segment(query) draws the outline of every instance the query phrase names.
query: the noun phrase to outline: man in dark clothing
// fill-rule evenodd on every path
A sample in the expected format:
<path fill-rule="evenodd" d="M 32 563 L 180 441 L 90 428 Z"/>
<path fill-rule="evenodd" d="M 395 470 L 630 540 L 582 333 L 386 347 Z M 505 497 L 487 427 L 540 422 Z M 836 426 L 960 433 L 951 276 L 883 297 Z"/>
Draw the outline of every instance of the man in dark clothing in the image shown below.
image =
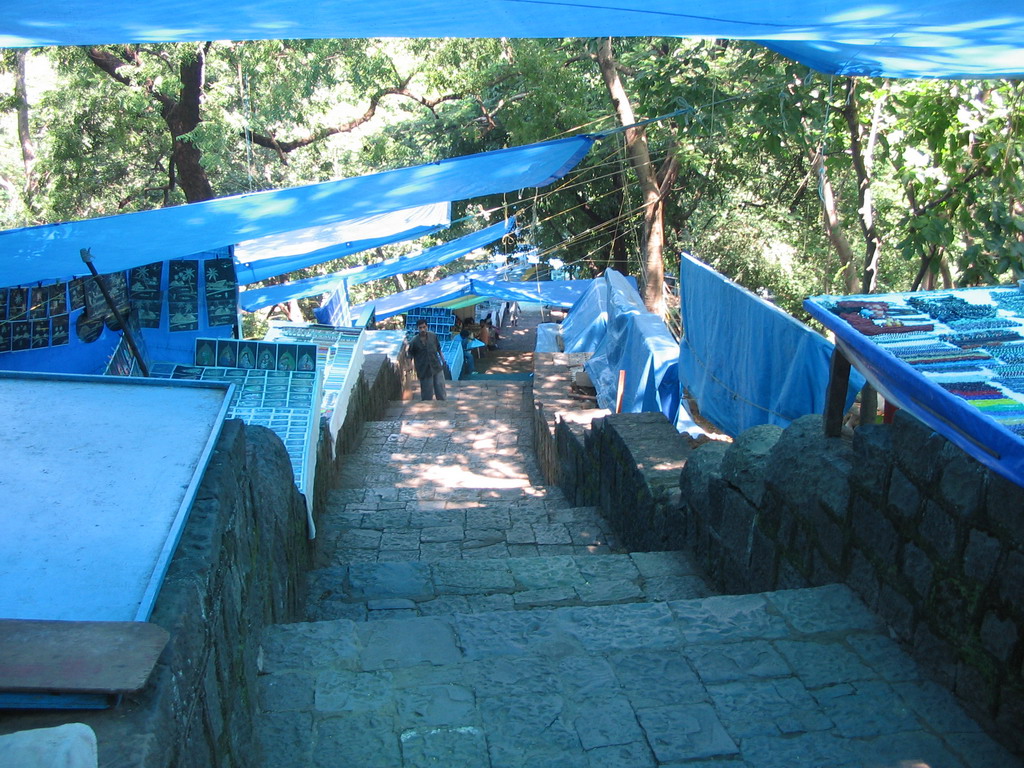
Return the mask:
<path fill-rule="evenodd" d="M 417 334 L 410 343 L 409 352 L 413 359 L 415 371 L 420 382 L 421 400 L 430 400 L 435 397 L 439 400 L 446 400 L 444 367 L 440 344 L 437 335 L 428 330 L 428 326 L 426 320 L 420 320 L 417 324 Z"/>

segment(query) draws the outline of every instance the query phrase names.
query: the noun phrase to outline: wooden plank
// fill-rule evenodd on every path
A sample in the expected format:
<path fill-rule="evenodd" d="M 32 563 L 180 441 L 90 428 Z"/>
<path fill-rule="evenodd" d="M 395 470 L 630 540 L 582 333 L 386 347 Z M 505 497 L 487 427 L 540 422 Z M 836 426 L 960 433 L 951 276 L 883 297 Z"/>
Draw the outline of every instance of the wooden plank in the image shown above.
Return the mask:
<path fill-rule="evenodd" d="M 144 686 L 169 638 L 168 632 L 155 624 L 144 622 L 57 621 L 0 619 L 0 691 L 120 694 L 136 691 Z"/>
<path fill-rule="evenodd" d="M 831 357 L 829 383 L 827 391 L 824 418 L 824 432 L 827 437 L 838 437 L 841 433 L 845 411 L 845 405 L 849 383 L 851 363 L 836 345 Z"/>

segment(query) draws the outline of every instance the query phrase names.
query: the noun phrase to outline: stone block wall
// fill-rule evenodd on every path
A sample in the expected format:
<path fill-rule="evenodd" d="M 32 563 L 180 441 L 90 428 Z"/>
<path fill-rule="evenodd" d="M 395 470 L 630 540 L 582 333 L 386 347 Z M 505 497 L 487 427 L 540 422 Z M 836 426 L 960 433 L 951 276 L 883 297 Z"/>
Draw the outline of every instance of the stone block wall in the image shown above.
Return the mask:
<path fill-rule="evenodd" d="M 695 449 L 680 476 L 682 528 L 718 588 L 737 594 L 841 582 L 853 587 L 924 667 L 955 692 L 975 717 L 987 724 L 1011 748 L 1024 753 L 1024 490 L 987 469 L 919 422 L 901 411 L 893 424 L 860 426 L 852 441 L 825 438 L 819 416 L 802 417 L 784 430 L 769 425 L 748 430 L 731 445 L 711 444 Z"/>
<path fill-rule="evenodd" d="M 685 545 L 678 515 L 679 502 L 678 477 L 689 452 L 684 439 L 662 413 L 638 413 L 609 415 L 594 420 L 590 440 L 596 461 L 586 476 L 592 481 L 597 480 L 600 509 L 624 543 L 631 551 L 665 551 L 681 549 Z"/>
<path fill-rule="evenodd" d="M 624 545 L 634 551 L 661 551 L 681 548 L 683 537 L 678 511 L 678 477 L 689 450 L 684 439 L 661 413 L 611 414 L 606 410 L 590 408 L 587 402 L 570 397 L 564 354 L 535 354 L 533 445 L 546 483 L 560 487 L 574 506 L 598 506 Z"/>
<path fill-rule="evenodd" d="M 563 463 L 556 446 L 556 431 L 561 414 L 581 410 L 580 402 L 570 399 L 567 368 L 564 361 L 564 354 L 534 353 L 533 405 L 533 445 L 539 466 L 546 483 L 553 486 L 562 486 Z"/>

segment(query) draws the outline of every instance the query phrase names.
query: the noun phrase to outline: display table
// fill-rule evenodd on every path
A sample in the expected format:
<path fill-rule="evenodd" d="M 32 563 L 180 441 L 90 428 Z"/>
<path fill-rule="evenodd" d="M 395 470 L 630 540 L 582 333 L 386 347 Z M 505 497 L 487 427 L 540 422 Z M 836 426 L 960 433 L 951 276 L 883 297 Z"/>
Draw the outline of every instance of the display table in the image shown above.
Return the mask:
<path fill-rule="evenodd" d="M 991 287 L 929 292 L 810 297 L 803 304 L 810 314 L 835 333 L 838 358 L 833 360 L 833 379 L 829 389 L 839 391 L 844 369 L 851 362 L 890 403 L 909 412 L 987 466 L 1016 483 L 1024 485 L 1024 294 L 1015 287 Z M 825 416 L 835 409 L 831 399 Z"/>

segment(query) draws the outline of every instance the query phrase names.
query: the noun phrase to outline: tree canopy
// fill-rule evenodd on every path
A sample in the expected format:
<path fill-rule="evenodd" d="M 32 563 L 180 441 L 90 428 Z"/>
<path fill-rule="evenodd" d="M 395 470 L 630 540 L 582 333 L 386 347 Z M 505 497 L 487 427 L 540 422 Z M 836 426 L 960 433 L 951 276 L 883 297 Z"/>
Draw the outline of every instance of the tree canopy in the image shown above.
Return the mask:
<path fill-rule="evenodd" d="M 453 213 L 492 221 L 517 210 L 527 238 L 546 259 L 558 256 L 575 276 L 591 276 L 609 266 L 639 277 L 649 307 L 659 302 L 662 270 L 670 283 L 684 249 L 795 313 L 804 295 L 953 286 L 1015 279 L 1024 273 L 1024 88 L 1019 81 L 901 81 L 826 77 L 751 43 L 667 38 L 628 38 L 609 40 L 318 40 L 115 46 L 5 52 L 0 64 L 6 97 L 0 103 L 0 225 L 6 228 L 180 204 L 245 191 L 309 183 L 585 132 L 607 134 L 576 171 L 550 188 L 462 203 Z M 410 276 L 410 285 L 464 267 L 457 262 L 435 274 Z M 466 219 L 444 239 L 483 225 Z M 396 248 L 347 262 L 395 255 Z M 393 289 L 370 284 L 367 292 Z"/>

